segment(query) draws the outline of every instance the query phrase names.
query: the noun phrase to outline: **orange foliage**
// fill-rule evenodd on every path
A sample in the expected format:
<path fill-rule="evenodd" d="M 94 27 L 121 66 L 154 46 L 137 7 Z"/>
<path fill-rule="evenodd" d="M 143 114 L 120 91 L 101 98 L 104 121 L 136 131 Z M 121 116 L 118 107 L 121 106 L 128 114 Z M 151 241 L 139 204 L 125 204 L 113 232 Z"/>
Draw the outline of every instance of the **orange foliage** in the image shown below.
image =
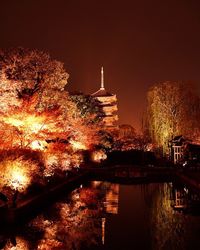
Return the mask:
<path fill-rule="evenodd" d="M 42 160 L 43 162 L 42 156 L 37 152 L 26 150 L 21 150 L 13 149 L 15 150 L 1 151 L 0 154 L 1 154 L 0 161 L 0 186 L 1 188 L 6 187 L 10 187 L 11 189 L 16 190 L 20 192 L 25 192 L 28 187 L 31 183 L 34 178 L 38 175 L 38 176 L 42 173 L 43 165 Z"/>
<path fill-rule="evenodd" d="M 54 174 L 55 169 L 67 170 L 75 166 L 79 166 L 84 159 L 79 150 L 91 149 L 98 141 L 96 134 L 96 127 L 87 124 L 86 120 L 80 116 L 80 112 L 77 108 L 75 103 L 70 100 L 68 94 L 64 89 L 67 82 L 68 75 L 65 71 L 62 63 L 50 59 L 49 55 L 35 50 L 32 51 L 19 48 L 17 50 L 0 51 L 0 150 L 6 153 L 12 151 L 15 156 L 12 159 L 4 157 L 0 163 L 0 168 L 5 178 L 0 184 L 4 185 L 8 185 L 8 178 L 15 179 L 10 185 L 13 189 L 18 189 L 23 192 L 30 182 L 39 163 L 18 154 L 25 149 L 24 153 L 28 155 L 32 152 L 39 152 L 43 157 L 39 159 L 45 169 L 44 174 L 48 176 Z"/>

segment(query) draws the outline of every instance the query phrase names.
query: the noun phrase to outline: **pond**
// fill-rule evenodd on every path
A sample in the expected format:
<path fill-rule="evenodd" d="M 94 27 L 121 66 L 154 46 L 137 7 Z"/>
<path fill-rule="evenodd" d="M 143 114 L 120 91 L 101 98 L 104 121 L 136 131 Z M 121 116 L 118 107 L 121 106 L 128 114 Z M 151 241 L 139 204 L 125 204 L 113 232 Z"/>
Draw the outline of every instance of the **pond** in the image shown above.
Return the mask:
<path fill-rule="evenodd" d="M 44 250 L 73 250 L 96 249 L 103 250 L 107 249 L 111 250 L 118 249 L 122 250 L 141 249 L 163 250 L 196 249 L 200 249 L 200 200 L 198 195 L 192 192 L 182 185 L 170 183 L 157 183 L 130 185 L 115 184 L 107 182 L 94 181 L 82 185 L 69 194 L 67 194 L 32 220 L 26 224 L 9 232 L 0 235 L 0 249 L 11 250 L 33 250 L 37 249 Z"/>

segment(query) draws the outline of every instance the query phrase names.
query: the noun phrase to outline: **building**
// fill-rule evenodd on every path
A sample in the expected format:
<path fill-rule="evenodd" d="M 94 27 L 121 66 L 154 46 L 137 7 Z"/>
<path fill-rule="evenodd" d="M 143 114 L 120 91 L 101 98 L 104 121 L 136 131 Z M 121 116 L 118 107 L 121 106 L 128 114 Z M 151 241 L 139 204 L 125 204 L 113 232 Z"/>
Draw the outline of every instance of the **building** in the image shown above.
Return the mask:
<path fill-rule="evenodd" d="M 170 142 L 172 158 L 174 164 L 182 163 L 186 161 L 188 162 L 195 163 L 199 163 L 200 161 L 200 145 L 185 138 L 181 135 L 179 136 L 175 136 Z"/>
<path fill-rule="evenodd" d="M 171 157 L 175 165 L 176 164 L 177 164 L 183 160 L 184 156 L 184 149 L 186 142 L 185 138 L 181 135 L 180 136 L 176 136 L 170 141 L 171 151 L 171 156 L 173 157 Z"/>
<path fill-rule="evenodd" d="M 100 89 L 91 95 L 93 97 L 98 101 L 100 106 L 101 106 L 104 113 L 103 120 L 106 127 L 107 128 L 115 128 L 116 126 L 116 121 L 118 120 L 118 116 L 116 113 L 118 109 L 117 106 L 117 98 L 115 94 L 112 94 L 106 91 L 104 84 L 104 75 L 103 66 L 101 69 L 101 84 Z"/>

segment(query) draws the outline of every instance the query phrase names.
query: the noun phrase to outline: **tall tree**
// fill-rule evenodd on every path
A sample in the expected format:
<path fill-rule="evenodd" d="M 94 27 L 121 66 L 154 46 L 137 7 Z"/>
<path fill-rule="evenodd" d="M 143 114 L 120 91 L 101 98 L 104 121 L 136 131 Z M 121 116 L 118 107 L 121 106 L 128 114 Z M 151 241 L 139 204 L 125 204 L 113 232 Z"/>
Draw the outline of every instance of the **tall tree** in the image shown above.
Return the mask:
<path fill-rule="evenodd" d="M 163 148 L 164 153 L 168 152 L 167 151 L 168 141 L 177 135 L 182 135 L 187 136 L 191 138 L 195 136 L 200 130 L 199 124 L 200 106 L 200 102 L 199 97 L 195 94 L 195 88 L 192 84 L 184 82 L 171 82 L 166 82 L 157 84 L 150 88 L 148 92 L 147 99 L 147 120 L 149 133 L 154 143 L 156 143 L 159 147 Z"/>
<path fill-rule="evenodd" d="M 68 138 L 73 145 L 84 144 L 86 149 L 95 143 L 94 131 L 91 126 L 87 126 L 83 117 L 81 117 L 80 112 L 73 101 L 70 98 L 65 88 L 69 74 L 65 71 L 63 63 L 50 58 L 49 54 L 36 50 L 19 48 L 0 51 L 0 134 L 5 135 L 0 138 L 0 148 L 17 146 L 24 147 L 37 146 L 34 140 L 41 141 L 45 141 L 45 139 Z"/>
<path fill-rule="evenodd" d="M 56 92 L 64 90 L 65 85 L 67 84 L 68 74 L 65 70 L 63 63 L 52 59 L 50 57 L 48 54 L 41 51 L 21 48 L 15 48 L 11 49 L 5 50 L 0 51 L 0 106 L 1 110 L 5 110 L 10 104 L 14 105 L 19 106 L 23 100 L 23 99 L 33 95 L 37 91 L 39 94 L 41 99 L 46 97 L 50 102 L 50 99 L 55 99 L 57 97 Z M 8 97 L 10 101 L 8 102 Z"/>
<path fill-rule="evenodd" d="M 105 115 L 100 104 L 102 104 L 101 103 L 90 95 L 86 95 L 82 93 L 74 93 L 70 94 L 70 99 L 75 103 L 77 107 L 80 112 L 81 117 L 87 119 L 88 124 L 93 124 L 98 123 L 102 121 L 102 117 Z"/>
<path fill-rule="evenodd" d="M 95 129 L 92 125 L 87 123 L 74 102 L 70 99 L 65 87 L 67 83 L 68 75 L 62 63 L 55 60 L 51 59 L 49 55 L 41 51 L 19 48 L 2 51 L 0 51 L 0 148 L 1 152 L 0 156 L 1 174 L 0 187 L 8 186 L 19 191 L 25 191 L 34 178 L 34 172 L 38 173 L 37 167 L 42 164 L 43 174 L 47 176 L 53 175 L 57 169 L 66 170 L 75 166 L 79 166 L 83 158 L 79 151 L 83 149 L 91 149 L 98 140 Z M 38 160 L 32 165 L 33 159 L 23 160 L 24 155 L 34 151 L 40 152 L 42 163 Z M 7 157 L 10 150 L 13 154 L 11 158 Z M 23 155 L 18 155 L 19 150 Z M 28 168 L 29 165 L 35 168 Z"/>

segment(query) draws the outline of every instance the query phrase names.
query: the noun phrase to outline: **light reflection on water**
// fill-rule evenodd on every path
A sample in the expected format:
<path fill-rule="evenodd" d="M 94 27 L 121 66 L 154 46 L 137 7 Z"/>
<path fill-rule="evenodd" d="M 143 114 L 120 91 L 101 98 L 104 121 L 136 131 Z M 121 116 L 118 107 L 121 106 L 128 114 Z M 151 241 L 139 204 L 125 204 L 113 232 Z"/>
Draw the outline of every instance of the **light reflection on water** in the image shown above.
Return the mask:
<path fill-rule="evenodd" d="M 171 250 L 188 249 L 200 249 L 200 205 L 198 195 L 192 193 L 187 189 L 180 185 L 176 186 L 171 183 L 157 183 L 134 185 L 121 185 L 94 181 L 75 190 L 72 193 L 53 205 L 22 228 L 8 237 L 0 236 L 0 249 L 9 250 L 52 250 L 107 249 L 111 250 L 116 249 L 126 250 L 133 249 Z"/>

